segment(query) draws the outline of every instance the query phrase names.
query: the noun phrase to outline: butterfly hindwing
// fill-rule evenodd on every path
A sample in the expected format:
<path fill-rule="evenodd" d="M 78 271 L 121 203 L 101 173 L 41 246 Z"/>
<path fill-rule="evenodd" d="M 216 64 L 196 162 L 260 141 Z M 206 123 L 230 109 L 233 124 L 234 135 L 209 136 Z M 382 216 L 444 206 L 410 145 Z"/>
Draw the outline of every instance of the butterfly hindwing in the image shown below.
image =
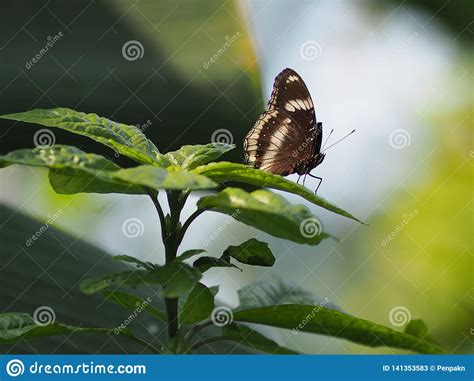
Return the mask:
<path fill-rule="evenodd" d="M 285 176 L 294 172 L 295 165 L 301 161 L 307 160 L 314 155 L 314 134 L 310 135 L 305 134 L 304 130 L 299 126 L 291 115 L 285 111 L 280 109 L 272 109 L 263 113 L 261 117 L 256 122 L 254 127 L 247 135 L 244 142 L 244 148 L 246 155 L 247 162 L 252 163 L 255 167 Z"/>

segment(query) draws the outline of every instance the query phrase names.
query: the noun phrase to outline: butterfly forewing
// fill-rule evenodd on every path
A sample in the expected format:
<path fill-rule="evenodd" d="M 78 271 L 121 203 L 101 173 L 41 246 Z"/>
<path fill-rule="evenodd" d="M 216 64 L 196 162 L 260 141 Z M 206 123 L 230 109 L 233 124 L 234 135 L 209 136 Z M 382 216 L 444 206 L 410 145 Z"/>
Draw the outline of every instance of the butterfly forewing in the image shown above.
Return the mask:
<path fill-rule="evenodd" d="M 309 129 L 315 125 L 316 119 L 313 102 L 309 92 L 302 78 L 293 70 L 286 68 L 275 79 L 272 94 L 267 106 L 267 111 L 274 108 L 283 109 L 293 117 L 300 123 L 302 128 Z"/>

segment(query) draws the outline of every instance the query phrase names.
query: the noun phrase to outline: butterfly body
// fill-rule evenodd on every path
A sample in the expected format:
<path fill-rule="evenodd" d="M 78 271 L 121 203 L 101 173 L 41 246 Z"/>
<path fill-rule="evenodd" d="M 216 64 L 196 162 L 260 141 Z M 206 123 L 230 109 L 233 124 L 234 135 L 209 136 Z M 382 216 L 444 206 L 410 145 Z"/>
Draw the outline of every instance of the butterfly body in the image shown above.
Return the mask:
<path fill-rule="evenodd" d="M 277 174 L 285 176 L 295 173 L 301 176 L 307 175 L 323 161 L 325 156 L 321 151 L 322 133 L 322 123 L 317 122 L 313 104 L 310 94 L 302 78 L 293 70 L 286 68 L 275 79 L 272 93 L 265 111 L 257 121 L 252 129 L 247 135 L 244 142 L 244 149 L 247 162 L 258 168 Z"/>

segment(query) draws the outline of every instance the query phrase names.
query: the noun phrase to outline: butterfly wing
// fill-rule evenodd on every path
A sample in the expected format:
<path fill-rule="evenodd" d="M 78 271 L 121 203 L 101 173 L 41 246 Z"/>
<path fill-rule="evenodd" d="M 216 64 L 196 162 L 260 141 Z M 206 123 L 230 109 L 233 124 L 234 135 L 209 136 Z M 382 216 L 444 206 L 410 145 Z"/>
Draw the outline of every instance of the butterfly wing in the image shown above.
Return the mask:
<path fill-rule="evenodd" d="M 302 161 L 309 160 L 314 154 L 314 146 L 315 134 L 307 135 L 304 130 L 294 119 L 290 114 L 283 110 L 275 108 L 262 114 L 244 140 L 244 149 L 247 162 L 253 164 L 255 168 L 259 168 L 277 174 L 284 176 L 294 173 L 296 165 Z"/>
<path fill-rule="evenodd" d="M 322 132 L 321 128 L 316 128 L 316 118 L 313 101 L 309 92 L 302 78 L 292 69 L 286 68 L 275 78 L 273 89 L 270 99 L 267 106 L 267 111 L 274 109 L 281 109 L 288 113 L 307 134 L 316 134 L 315 148 L 315 152 L 319 152 L 321 148 L 322 136 Z"/>
<path fill-rule="evenodd" d="M 313 104 L 310 94 L 302 78 L 294 70 L 286 68 L 275 79 L 272 94 L 265 111 L 245 138 L 244 147 L 247 162 L 252 164 L 256 167 L 284 176 L 296 172 L 296 167 L 311 161 L 316 154 L 320 152 L 322 139 L 322 125 L 317 123 Z"/>

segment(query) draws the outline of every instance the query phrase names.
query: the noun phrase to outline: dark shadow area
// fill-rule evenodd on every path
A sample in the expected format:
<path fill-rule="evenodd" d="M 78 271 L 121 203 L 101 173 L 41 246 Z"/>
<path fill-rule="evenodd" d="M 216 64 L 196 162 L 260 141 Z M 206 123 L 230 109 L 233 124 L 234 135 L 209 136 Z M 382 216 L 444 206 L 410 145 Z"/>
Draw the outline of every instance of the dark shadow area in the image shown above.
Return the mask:
<path fill-rule="evenodd" d="M 76 238 L 50 227 L 34 242 L 28 246 L 25 237 L 30 237 L 39 231 L 44 224 L 11 209 L 4 205 L 0 205 L 0 214 L 2 222 L 0 230 L 0 272 L 1 276 L 0 299 L 0 313 L 13 312 L 24 312 L 33 316 L 35 309 L 44 306 L 52 308 L 56 316 L 56 322 L 76 326 L 113 328 L 123 323 L 131 313 L 99 296 L 88 296 L 79 291 L 79 285 L 85 278 L 103 275 L 109 272 L 128 270 L 126 266 L 111 260 L 109 255 L 99 249 Z M 0 353 L 149 353 L 139 344 L 115 335 L 76 334 L 72 336 L 54 336 L 21 342 L 10 345 L 0 345 Z M 149 336 L 151 331 L 157 340 L 153 343 L 159 347 L 166 335 L 165 327 L 157 323 L 144 312 L 136 317 L 129 326 L 141 337 Z"/>
<path fill-rule="evenodd" d="M 174 67 L 171 53 L 166 55 L 153 38 L 163 36 L 169 40 L 177 30 L 162 29 L 154 35 L 145 33 L 127 23 L 127 15 L 119 12 L 118 8 L 104 1 L 11 1 L 1 3 L 0 48 L 1 71 L 0 80 L 0 113 L 5 114 L 39 108 L 65 107 L 98 114 L 123 123 L 142 125 L 151 121 L 146 133 L 162 152 L 178 148 L 184 144 L 209 143 L 214 131 L 221 128 L 231 131 L 238 149 L 228 155 L 227 159 L 240 160 L 242 155 L 240 142 L 257 117 L 261 107 L 260 95 L 250 76 L 244 72 L 228 81 L 212 81 L 212 72 L 198 67 L 194 73 L 180 73 Z M 33 147 L 33 134 L 40 128 L 28 126 L 13 128 L 16 123 L 0 120 L 0 153 L 5 153 L 13 149 Z M 114 158 L 113 152 L 89 140 L 55 129 L 56 143 L 73 145 Z M 138 40 L 144 47 L 143 57 L 134 61 L 127 61 L 122 54 L 122 46 L 129 40 Z M 165 20 L 168 6 L 175 14 L 191 10 L 184 3 L 174 10 L 176 2 L 165 2 L 156 7 Z M 222 2 L 215 1 L 207 3 L 208 13 L 219 11 Z M 183 49 L 187 42 L 177 40 L 171 51 Z M 49 41 L 55 44 L 44 54 L 40 53 Z M 128 165 L 128 158 L 118 158 L 119 164 Z M 31 61 L 37 55 L 41 56 L 35 64 Z M 205 75 L 208 80 L 197 80 Z M 208 58 L 205 52 L 202 63 Z"/>

